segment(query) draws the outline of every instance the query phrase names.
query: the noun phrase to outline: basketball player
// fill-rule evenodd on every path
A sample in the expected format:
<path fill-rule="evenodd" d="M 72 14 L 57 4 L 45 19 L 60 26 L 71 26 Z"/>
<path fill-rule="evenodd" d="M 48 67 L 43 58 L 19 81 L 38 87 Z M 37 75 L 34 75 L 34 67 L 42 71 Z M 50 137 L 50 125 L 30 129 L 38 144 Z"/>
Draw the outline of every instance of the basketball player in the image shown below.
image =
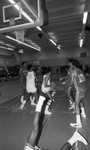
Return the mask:
<path fill-rule="evenodd" d="M 24 61 L 23 61 L 21 66 L 19 74 L 20 74 L 20 77 L 22 89 L 22 93 L 20 101 L 21 101 L 20 109 L 22 110 L 26 102 L 26 94 L 27 96 L 26 87 L 26 78 L 28 70 L 27 69 L 27 63 Z"/>
<path fill-rule="evenodd" d="M 33 69 L 33 66 L 29 64 L 28 67 L 28 72 L 26 78 L 26 89 L 27 93 L 31 94 L 35 97 L 32 97 L 30 96 L 31 105 L 36 105 L 37 101 L 38 103 L 38 95 L 36 85 L 37 78 L 35 73 Z M 36 100 L 36 103 L 35 102 Z"/>
<path fill-rule="evenodd" d="M 28 148 L 28 144 L 30 148 L 31 146 L 33 150 L 34 149 L 37 147 L 38 133 L 39 135 L 41 125 L 40 122 L 43 121 L 41 117 L 43 111 L 43 114 L 44 114 L 43 110 L 44 112 L 45 108 L 44 110 L 42 109 L 46 100 L 51 98 L 51 96 L 49 92 L 51 91 L 50 80 L 50 72 L 51 72 L 50 68 L 46 67 L 48 68 L 44 68 L 43 83 L 42 81 L 41 91 L 38 102 L 36 106 L 35 114 L 34 118 L 33 125 L 34 126 L 32 131 L 28 138 L 25 148 L 25 150 L 28 150 L 27 146 Z"/>
<path fill-rule="evenodd" d="M 81 118 L 82 117 L 86 118 L 86 116 L 84 106 L 84 102 L 83 101 L 85 96 L 86 88 L 86 80 L 83 73 L 79 68 L 79 64 L 78 60 L 74 60 L 71 62 L 74 68 L 74 70 L 72 74 L 72 79 L 76 92 L 75 96 L 75 100 L 76 114 L 76 123 L 73 123 L 69 124 L 73 127 L 76 127 L 81 128 L 82 127 Z"/>
<path fill-rule="evenodd" d="M 51 114 L 53 113 L 49 111 L 49 107 L 53 101 L 54 100 L 52 94 L 52 90 L 50 78 L 51 72 L 51 68 L 49 67 L 45 67 L 43 73 L 43 79 L 41 89 L 42 92 L 46 94 L 49 98 L 49 102 L 48 100 L 45 110 L 45 114 Z M 54 92 L 54 91 L 53 90 L 53 92 Z"/>
<path fill-rule="evenodd" d="M 73 89 L 72 91 L 73 87 L 73 83 L 72 78 L 73 67 L 71 63 L 70 62 L 74 59 L 68 59 L 68 62 L 69 68 L 67 72 L 68 73 L 66 77 L 59 78 L 61 79 L 59 80 L 63 82 L 61 83 L 65 86 L 65 90 L 68 96 L 70 104 L 70 108 L 68 109 L 74 109 L 74 102 Z"/>
<path fill-rule="evenodd" d="M 70 108 L 68 109 L 75 109 L 75 91 L 76 93 L 74 86 L 72 78 L 72 73 L 73 75 L 74 68 L 71 62 L 74 60 L 71 58 L 70 59 L 69 58 L 67 62 L 69 66 L 70 67 L 68 71 L 68 78 L 65 80 L 66 81 L 62 83 L 66 85 L 65 86 L 67 90 L 69 100 L 70 104 Z"/>

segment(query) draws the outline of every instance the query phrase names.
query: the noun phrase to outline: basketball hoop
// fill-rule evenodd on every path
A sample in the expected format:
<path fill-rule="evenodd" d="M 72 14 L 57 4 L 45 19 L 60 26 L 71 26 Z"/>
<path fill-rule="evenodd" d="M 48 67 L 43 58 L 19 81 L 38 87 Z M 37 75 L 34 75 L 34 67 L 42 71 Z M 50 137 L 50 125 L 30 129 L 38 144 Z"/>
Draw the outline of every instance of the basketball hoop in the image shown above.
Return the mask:
<path fill-rule="evenodd" d="M 24 42 L 24 40 L 25 30 L 17 30 L 16 32 L 15 30 L 16 40 Z"/>
<path fill-rule="evenodd" d="M 16 30 L 15 33 L 16 40 L 24 42 L 24 40 L 25 30 Z M 10 27 L 15 25 L 15 19 L 13 18 L 11 18 L 9 19 Z"/>

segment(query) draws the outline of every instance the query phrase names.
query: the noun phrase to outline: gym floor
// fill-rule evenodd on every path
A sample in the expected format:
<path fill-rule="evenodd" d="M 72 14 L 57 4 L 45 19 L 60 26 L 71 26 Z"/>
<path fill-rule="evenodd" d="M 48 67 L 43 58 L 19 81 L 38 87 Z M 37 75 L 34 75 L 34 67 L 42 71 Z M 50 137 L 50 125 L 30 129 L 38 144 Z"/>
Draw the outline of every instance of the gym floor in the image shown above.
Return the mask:
<path fill-rule="evenodd" d="M 33 119 L 35 112 L 35 106 L 31 106 L 29 100 L 26 104 L 23 110 L 22 111 L 19 109 L 20 105 L 20 100 L 21 90 L 20 81 L 12 81 L 5 83 L 1 84 L 1 92 L 0 111 L 0 150 L 23 150 L 25 143 L 29 133 L 31 132 L 33 125 Z M 70 123 L 75 121 L 75 114 L 72 113 L 72 110 L 69 110 L 69 104 L 67 96 L 65 94 L 64 89 L 60 83 L 56 79 L 55 81 L 56 83 L 58 88 L 57 92 L 55 96 L 55 100 L 51 106 L 50 107 L 50 111 L 52 111 L 52 115 L 47 115 L 44 117 L 43 124 L 43 128 L 41 136 L 38 144 L 42 149 L 49 150 L 60 150 L 60 147 L 71 137 L 75 130 L 75 128 L 70 127 Z M 90 86 L 90 77 L 87 77 L 87 93 L 85 101 L 85 106 L 87 117 L 86 119 L 82 119 L 83 127 L 78 131 L 83 134 L 88 141 L 90 142 L 90 94 L 89 90 Z M 90 150 L 90 145 L 85 147 L 82 143 L 78 143 L 78 147 L 77 150 Z"/>

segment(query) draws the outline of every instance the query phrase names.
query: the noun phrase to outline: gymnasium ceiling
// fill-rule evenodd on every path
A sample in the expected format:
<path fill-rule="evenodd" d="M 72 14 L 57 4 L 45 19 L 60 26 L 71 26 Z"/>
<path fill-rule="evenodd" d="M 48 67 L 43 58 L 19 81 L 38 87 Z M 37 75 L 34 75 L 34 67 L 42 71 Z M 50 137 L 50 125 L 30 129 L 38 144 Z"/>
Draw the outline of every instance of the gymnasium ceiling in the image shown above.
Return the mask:
<path fill-rule="evenodd" d="M 46 51 L 46 52 L 50 50 L 53 51 L 59 51 L 61 50 L 57 48 L 57 46 L 61 47 L 61 49 L 73 48 L 79 48 L 79 42 L 82 35 L 83 35 L 84 40 L 83 47 L 90 47 L 90 0 L 47 0 L 45 1 L 46 7 L 46 11 L 47 9 L 48 14 L 46 18 L 45 22 L 43 26 L 41 26 L 42 30 L 42 31 L 37 30 L 39 29 L 33 28 L 28 29 L 25 35 L 27 38 L 35 43 L 40 47 L 41 47 L 41 51 Z M 11 44 L 11 46 L 15 46 L 15 50 L 24 49 L 24 52 L 32 51 L 36 52 L 36 50 L 28 48 L 27 46 L 23 46 L 16 42 L 8 39 L 5 36 L 5 34 L 1 34 L 0 39 L 0 45 L 3 46 L 4 46 L 5 42 L 7 44 Z M 83 25 L 83 15 L 85 11 L 88 11 L 88 16 L 87 21 L 85 25 Z M 56 44 L 56 47 L 53 43 L 48 39 L 52 39 Z M 3 1 L 5 0 L 0 0 L 0 4 Z M 7 35 L 9 34 L 8 32 Z M 6 44 L 5 46 L 7 46 Z"/>

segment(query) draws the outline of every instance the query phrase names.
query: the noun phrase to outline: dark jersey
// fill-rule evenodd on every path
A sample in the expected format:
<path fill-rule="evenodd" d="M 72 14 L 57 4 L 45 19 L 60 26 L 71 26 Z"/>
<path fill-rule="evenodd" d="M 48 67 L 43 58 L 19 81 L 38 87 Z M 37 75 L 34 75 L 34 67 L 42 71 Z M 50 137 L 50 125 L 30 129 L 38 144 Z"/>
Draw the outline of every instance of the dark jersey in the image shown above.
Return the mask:
<path fill-rule="evenodd" d="M 83 73 L 80 69 L 75 69 L 77 73 L 76 78 L 76 83 L 78 87 L 84 90 L 86 90 L 86 80 Z"/>
<path fill-rule="evenodd" d="M 73 85 L 72 76 L 73 70 L 74 72 L 73 68 L 71 68 L 68 70 L 68 74 L 65 85 L 66 88 L 74 86 Z"/>
<path fill-rule="evenodd" d="M 24 84 L 25 86 L 26 82 L 27 69 L 23 67 L 20 69 L 21 82 L 21 84 Z"/>

